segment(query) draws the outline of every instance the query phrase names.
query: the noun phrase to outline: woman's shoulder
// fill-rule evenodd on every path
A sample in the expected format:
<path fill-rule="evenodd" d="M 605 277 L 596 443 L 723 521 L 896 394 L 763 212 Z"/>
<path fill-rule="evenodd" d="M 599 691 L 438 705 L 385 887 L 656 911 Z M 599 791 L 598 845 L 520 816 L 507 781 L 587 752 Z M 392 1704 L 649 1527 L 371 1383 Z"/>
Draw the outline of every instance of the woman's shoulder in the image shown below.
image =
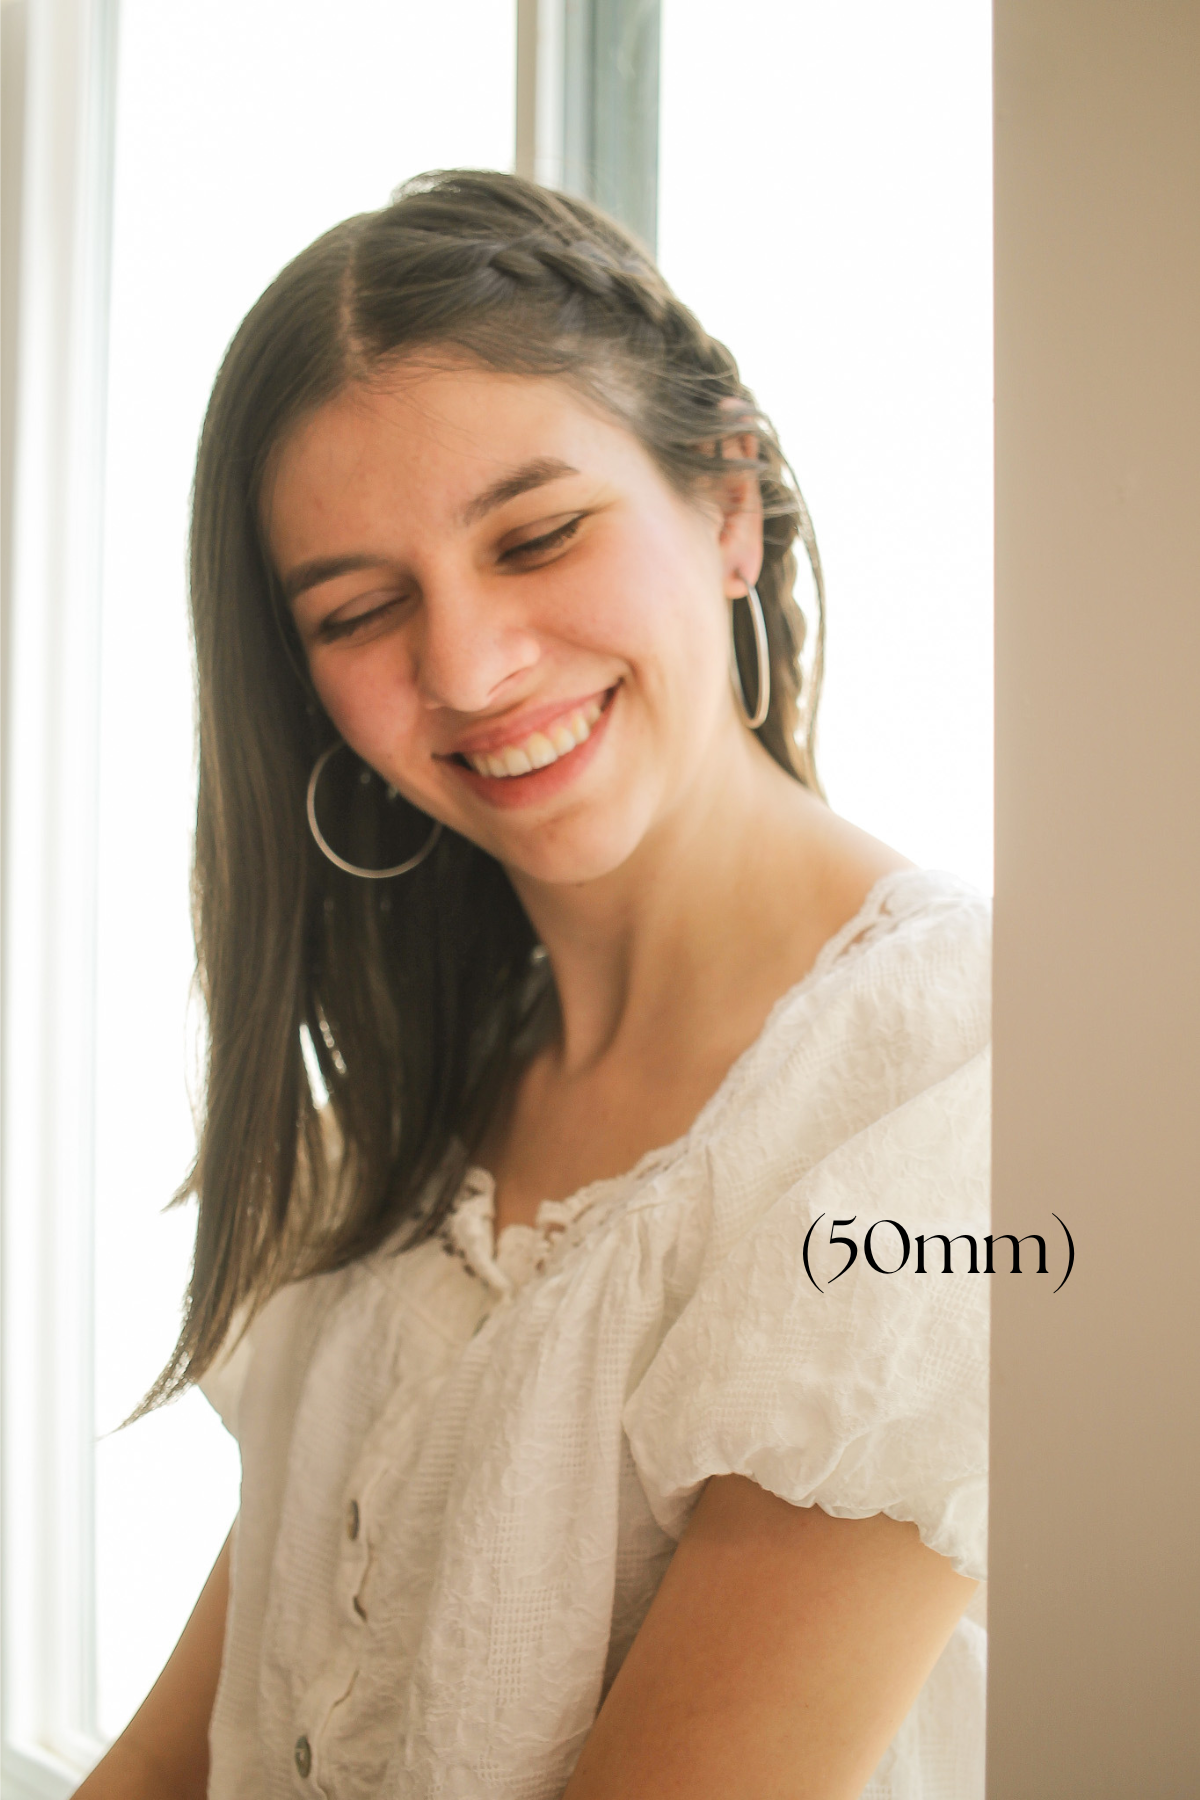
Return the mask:
<path fill-rule="evenodd" d="M 818 961 L 817 976 L 832 978 L 825 997 L 833 997 L 840 981 L 849 989 L 874 994 L 878 1009 L 876 1029 L 889 1014 L 907 1019 L 914 1031 L 956 1034 L 966 1017 L 973 1021 L 977 1049 L 986 1041 L 990 1029 L 992 901 L 965 880 L 949 872 L 909 866 L 884 875 L 870 891 L 859 913 L 827 944 Z"/>
<path fill-rule="evenodd" d="M 889 1280 L 858 1256 L 855 1268 L 833 1286 L 829 1237 L 834 1221 L 860 1235 L 886 1214 L 911 1234 L 988 1230 L 989 903 L 967 883 L 942 872 L 904 868 L 879 878 L 859 910 L 827 943 L 811 973 L 784 998 L 697 1132 L 688 1190 L 671 1222 L 666 1335 L 623 1415 L 634 1458 L 657 1519 L 677 1536 L 702 1482 L 713 1473 L 741 1473 L 792 1502 L 854 1518 L 882 1511 L 916 1522 L 924 1540 L 973 1577 L 986 1569 L 986 1287 L 980 1282 Z"/>
<path fill-rule="evenodd" d="M 690 1148 L 702 1157 L 712 1202 L 704 1211 L 710 1237 L 702 1260 L 716 1256 L 795 1182 L 846 1143 L 986 1054 L 990 1038 L 990 903 L 968 883 L 949 873 L 905 867 L 879 878 L 856 914 L 827 942 L 806 977 L 781 997 L 755 1044 L 743 1055 L 694 1125 Z"/>
<path fill-rule="evenodd" d="M 731 1124 L 739 1107 L 776 1082 L 794 1082 L 808 1066 L 826 1071 L 832 1082 L 905 1064 L 913 1082 L 933 1081 L 983 1048 L 989 1042 L 991 986 L 991 902 L 966 881 L 948 872 L 906 866 L 886 872 L 874 882 L 858 910 L 828 938 L 807 974 L 778 1000 L 757 1041 L 735 1067 L 708 1124 Z"/>
<path fill-rule="evenodd" d="M 991 901 L 963 878 L 948 871 L 906 864 L 884 869 L 869 885 L 856 911 L 830 936 L 818 958 L 813 974 L 821 974 L 836 966 L 851 963 L 855 953 L 888 944 L 888 955 L 895 961 L 915 965 L 956 950 L 973 958 L 990 955 Z"/>

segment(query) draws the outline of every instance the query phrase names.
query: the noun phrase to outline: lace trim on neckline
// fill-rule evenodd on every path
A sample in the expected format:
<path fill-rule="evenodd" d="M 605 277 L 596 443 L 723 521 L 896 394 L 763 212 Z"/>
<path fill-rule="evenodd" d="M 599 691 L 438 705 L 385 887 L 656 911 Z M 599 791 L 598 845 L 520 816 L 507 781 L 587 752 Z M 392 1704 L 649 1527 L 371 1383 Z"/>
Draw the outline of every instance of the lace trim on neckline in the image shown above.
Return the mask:
<path fill-rule="evenodd" d="M 584 1214 L 592 1211 L 599 1194 L 595 1190 L 629 1180 L 628 1175 L 591 1184 L 562 1201 L 542 1200 L 533 1225 L 513 1221 L 495 1237 L 495 1182 L 488 1171 L 474 1165 L 468 1171 L 441 1230 L 448 1250 L 457 1255 L 471 1271 L 503 1298 L 508 1298 L 543 1269 L 551 1251 L 567 1238 L 573 1241 L 581 1234 L 572 1229 Z"/>
<path fill-rule="evenodd" d="M 595 1180 L 561 1201 L 542 1200 L 533 1225 L 513 1221 L 495 1237 L 495 1181 L 488 1170 L 471 1165 L 439 1231 L 446 1249 L 505 1300 L 544 1269 L 551 1253 L 566 1241 L 578 1241 L 600 1221 L 594 1210 L 601 1199 L 640 1184 L 650 1175 L 678 1161 L 692 1144 L 711 1131 L 712 1125 L 750 1078 L 784 1017 L 845 957 L 866 947 L 877 937 L 881 924 L 894 925 L 915 907 L 894 904 L 894 889 L 920 876 L 922 884 L 952 880 L 966 892 L 969 885 L 935 871 L 912 867 L 890 871 L 874 883 L 858 911 L 824 943 L 808 972 L 775 1002 L 757 1036 L 734 1061 L 687 1131 L 671 1143 L 648 1150 L 628 1172 Z M 586 1213 L 594 1215 L 581 1230 L 578 1223 Z"/>

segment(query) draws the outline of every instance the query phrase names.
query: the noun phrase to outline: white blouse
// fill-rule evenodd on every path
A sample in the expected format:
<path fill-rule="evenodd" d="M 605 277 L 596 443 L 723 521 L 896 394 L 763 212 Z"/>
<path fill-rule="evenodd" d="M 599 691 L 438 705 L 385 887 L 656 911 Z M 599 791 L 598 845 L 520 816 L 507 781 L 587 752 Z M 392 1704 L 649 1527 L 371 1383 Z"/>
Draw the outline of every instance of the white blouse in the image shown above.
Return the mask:
<path fill-rule="evenodd" d="M 706 1477 L 739 1472 L 792 1503 L 851 1518 L 883 1512 L 909 1522 L 965 1575 L 983 1578 L 986 1558 L 987 1282 L 961 1265 L 945 1275 L 935 1240 L 918 1275 L 916 1234 L 988 1231 L 989 903 L 953 876 L 906 869 L 886 876 L 772 1014 L 685 1135 L 618 1178 L 599 1181 L 493 1238 L 491 1178 L 472 1170 L 440 1235 L 400 1254 L 383 1248 L 345 1270 L 292 1285 L 270 1301 L 238 1349 L 201 1384 L 241 1444 L 243 1476 L 223 1665 L 210 1732 L 213 1800 L 549 1800 L 561 1794 L 607 1689 L 637 1632 Z M 868 1800 L 967 1800 L 983 1794 L 984 1632 L 978 1602 L 959 1625 L 865 1791 Z M 829 1285 L 848 1252 L 828 1244 L 835 1217 L 861 1248 L 850 1270 Z"/>

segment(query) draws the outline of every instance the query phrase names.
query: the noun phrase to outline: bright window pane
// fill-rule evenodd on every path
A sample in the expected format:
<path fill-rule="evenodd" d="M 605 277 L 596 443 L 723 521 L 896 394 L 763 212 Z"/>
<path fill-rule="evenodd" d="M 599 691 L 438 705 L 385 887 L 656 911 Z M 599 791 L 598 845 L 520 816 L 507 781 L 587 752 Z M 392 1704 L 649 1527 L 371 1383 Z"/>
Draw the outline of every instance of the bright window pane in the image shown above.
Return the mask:
<path fill-rule="evenodd" d="M 104 616 L 97 1167 L 97 1420 L 110 1433 L 148 1385 L 174 1342 L 190 1244 L 192 1214 L 159 1214 L 191 1159 L 193 1135 L 185 1082 L 185 1015 L 191 968 L 187 883 L 194 789 L 191 685 L 184 596 L 186 515 L 192 460 L 207 394 L 224 346 L 257 293 L 297 250 L 340 217 L 380 204 L 398 181 L 429 166 L 512 166 L 515 8 L 509 0 L 460 0 L 441 6 L 382 0 L 206 0 L 204 5 L 121 0 Z M 203 1400 L 197 1396 L 97 1445 L 99 1727 L 110 1736 L 123 1726 L 168 1653 L 236 1511 L 237 1453 Z"/>
<path fill-rule="evenodd" d="M 666 275 L 713 333 L 728 343 L 781 435 L 814 516 L 829 588 L 828 676 L 819 737 L 819 764 L 833 806 L 923 864 L 953 869 L 991 892 L 991 335 L 990 8 L 985 0 L 746 0 L 733 11 L 719 0 L 663 0 L 659 249 Z"/>

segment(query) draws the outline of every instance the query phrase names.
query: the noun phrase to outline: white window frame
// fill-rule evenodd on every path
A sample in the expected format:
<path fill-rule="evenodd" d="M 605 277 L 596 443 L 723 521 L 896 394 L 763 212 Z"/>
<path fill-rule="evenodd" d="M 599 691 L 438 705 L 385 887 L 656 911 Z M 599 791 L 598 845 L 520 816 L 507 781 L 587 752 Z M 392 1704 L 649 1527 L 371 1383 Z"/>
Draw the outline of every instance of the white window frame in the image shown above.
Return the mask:
<path fill-rule="evenodd" d="M 517 0 L 516 173 L 595 201 L 620 218 L 654 251 L 657 232 L 660 0 Z"/>
<path fill-rule="evenodd" d="M 3 1628 L 0 1685 L 3 1786 L 11 1800 L 56 1800 L 70 1793 L 104 1747 L 96 1729 L 92 1348 L 92 1181 L 100 562 L 117 0 L 4 0 L 5 204 L 4 387 L 3 800 L 2 1072 L 3 1430 L 2 1487 Z"/>

